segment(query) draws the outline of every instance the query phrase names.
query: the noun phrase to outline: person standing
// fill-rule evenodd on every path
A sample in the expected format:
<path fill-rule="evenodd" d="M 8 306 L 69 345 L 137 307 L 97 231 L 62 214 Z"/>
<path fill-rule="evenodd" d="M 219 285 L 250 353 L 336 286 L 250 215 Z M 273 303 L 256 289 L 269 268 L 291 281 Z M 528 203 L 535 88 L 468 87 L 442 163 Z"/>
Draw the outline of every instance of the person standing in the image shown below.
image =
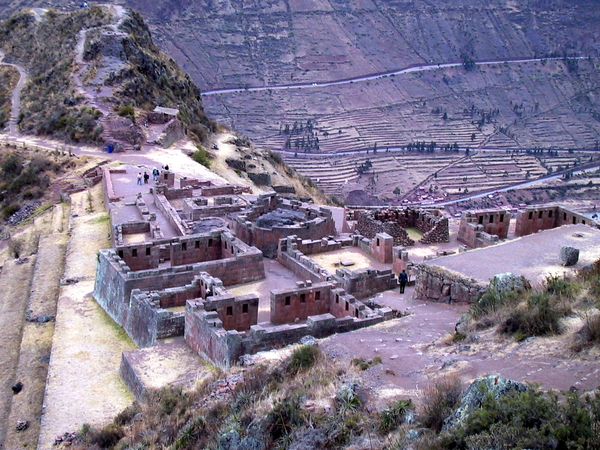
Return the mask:
<path fill-rule="evenodd" d="M 400 293 L 404 293 L 406 285 L 408 282 L 408 276 L 405 271 L 406 270 L 402 270 L 398 277 L 400 286 Z"/>
<path fill-rule="evenodd" d="M 140 171 L 137 176 L 137 185 L 142 185 L 142 174 Z"/>
<path fill-rule="evenodd" d="M 152 172 L 153 176 L 153 181 L 156 182 L 158 180 L 159 176 L 159 172 L 157 168 L 155 167 L 154 167 Z"/>
<path fill-rule="evenodd" d="M 148 184 L 149 177 L 150 177 L 148 173 L 145 171 L 143 175 L 144 183 L 144 184 Z"/>

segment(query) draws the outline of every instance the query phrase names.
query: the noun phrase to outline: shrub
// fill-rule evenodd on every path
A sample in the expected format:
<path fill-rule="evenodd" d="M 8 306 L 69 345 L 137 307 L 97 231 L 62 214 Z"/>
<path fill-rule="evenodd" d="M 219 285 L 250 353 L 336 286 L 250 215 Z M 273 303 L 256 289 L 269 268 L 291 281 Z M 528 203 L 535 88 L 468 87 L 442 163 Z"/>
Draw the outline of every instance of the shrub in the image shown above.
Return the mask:
<path fill-rule="evenodd" d="M 192 152 L 191 158 L 196 162 L 208 168 L 209 168 L 211 163 L 209 154 L 208 153 L 205 149 L 200 146 L 197 146 L 197 150 L 193 153 Z"/>
<path fill-rule="evenodd" d="M 305 371 L 314 365 L 321 355 L 320 349 L 314 345 L 304 345 L 294 350 L 288 363 L 287 369 L 290 373 L 295 374 L 301 371 Z"/>
<path fill-rule="evenodd" d="M 582 328 L 579 333 L 583 337 L 586 342 L 593 343 L 600 343 L 600 314 L 596 314 L 594 315 L 589 315 L 584 318 L 584 324 Z"/>
<path fill-rule="evenodd" d="M 20 204 L 16 203 L 13 203 L 3 208 L 2 212 L 4 220 L 6 220 L 9 218 L 21 208 Z"/>
<path fill-rule="evenodd" d="M 445 418 L 449 416 L 461 398 L 463 390 L 462 382 L 457 377 L 449 376 L 437 380 L 432 384 L 426 387 L 423 394 L 423 402 L 421 408 L 421 421 L 424 426 L 439 432 L 441 429 Z"/>
<path fill-rule="evenodd" d="M 277 402 L 276 402 L 266 418 L 267 428 L 272 439 L 277 440 L 285 436 L 289 435 L 293 428 L 301 426 L 304 422 L 304 418 L 300 404 L 300 398 L 297 396 L 288 396 Z"/>
<path fill-rule="evenodd" d="M 527 337 L 534 336 L 540 336 L 552 334 L 556 334 L 560 332 L 560 318 L 564 316 L 566 311 L 560 311 L 553 302 L 557 300 L 547 293 L 533 293 L 525 305 L 521 305 L 512 311 L 510 315 L 501 326 L 500 331 L 507 334 L 516 334 L 518 340 L 522 340 Z"/>
<path fill-rule="evenodd" d="M 414 408 L 411 399 L 399 399 L 393 403 L 379 414 L 379 429 L 383 432 L 388 432 L 396 428 L 404 422 L 406 414 L 408 411 Z"/>
<path fill-rule="evenodd" d="M 92 433 L 91 440 L 90 444 L 95 444 L 102 448 L 110 448 L 117 444 L 124 435 L 122 428 L 118 424 L 112 423 L 107 425 L 99 431 Z"/>
<path fill-rule="evenodd" d="M 135 122 L 135 111 L 133 106 L 129 105 L 123 105 L 117 110 L 117 114 L 122 117 L 126 117 L 130 119 L 133 122 Z"/>
<path fill-rule="evenodd" d="M 446 448 L 528 448 L 589 449 L 598 448 L 600 439 L 594 426 L 600 412 L 600 396 L 588 396 L 581 399 L 574 393 L 568 391 L 561 400 L 558 394 L 550 392 L 547 396 L 537 389 L 530 389 L 519 393 L 514 392 L 498 398 L 488 394 L 480 407 L 467 417 L 462 425 L 452 430 L 444 439 Z"/>
<path fill-rule="evenodd" d="M 559 297 L 566 298 L 572 298 L 581 290 L 581 286 L 578 284 L 565 277 L 561 277 L 557 275 L 550 275 L 546 277 L 546 291 Z"/>

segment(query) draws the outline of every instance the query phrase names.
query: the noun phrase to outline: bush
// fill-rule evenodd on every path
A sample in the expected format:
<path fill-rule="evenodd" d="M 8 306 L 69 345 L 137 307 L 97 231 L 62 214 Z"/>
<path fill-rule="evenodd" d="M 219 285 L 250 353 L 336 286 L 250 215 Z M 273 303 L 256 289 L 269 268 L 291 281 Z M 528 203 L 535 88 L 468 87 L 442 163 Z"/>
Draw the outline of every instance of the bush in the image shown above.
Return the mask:
<path fill-rule="evenodd" d="M 538 389 L 529 389 L 524 392 L 510 394 L 496 398 L 488 393 L 480 407 L 467 417 L 463 424 L 450 432 L 444 439 L 446 448 L 515 448 L 520 449 L 529 448 L 586 449 L 599 448 L 600 438 L 594 427 L 600 413 L 600 396 L 590 396 L 580 399 L 575 393 L 567 392 L 562 399 L 555 393 L 551 392 L 546 396 Z"/>
<path fill-rule="evenodd" d="M 20 210 L 21 206 L 17 203 L 13 203 L 3 208 L 2 212 L 4 220 L 6 220 L 12 216 L 15 213 Z"/>
<path fill-rule="evenodd" d="M 575 296 L 581 290 L 581 286 L 578 284 L 565 277 L 561 278 L 560 276 L 556 275 L 550 275 L 546 277 L 546 291 L 551 294 L 555 295 L 562 298 L 571 298 Z"/>
<path fill-rule="evenodd" d="M 439 379 L 424 389 L 423 402 L 421 408 L 421 421 L 424 426 L 432 429 L 438 432 L 441 430 L 444 420 L 449 416 L 461 398 L 463 391 L 463 386 L 461 381 L 456 377 L 450 376 Z"/>
<path fill-rule="evenodd" d="M 272 439 L 277 440 L 290 434 L 293 429 L 304 424 L 304 418 L 300 404 L 300 398 L 296 396 L 288 396 L 275 403 L 272 409 L 268 414 L 266 419 L 267 425 L 267 429 Z"/>
<path fill-rule="evenodd" d="M 410 399 L 399 399 L 387 408 L 382 411 L 379 417 L 379 429 L 383 432 L 388 432 L 396 428 L 404 422 L 407 412 L 415 407 Z"/>
<path fill-rule="evenodd" d="M 197 150 L 193 153 L 192 152 L 191 158 L 196 162 L 208 168 L 210 167 L 211 163 L 209 154 L 205 149 L 200 146 L 197 146 Z"/>
<path fill-rule="evenodd" d="M 541 336 L 545 335 L 556 334 L 560 332 L 560 319 L 564 316 L 567 311 L 560 311 L 555 304 L 556 299 L 547 293 L 533 293 L 525 305 L 521 305 L 512 311 L 510 315 L 501 326 L 500 331 L 507 334 L 515 334 L 519 340 L 532 336 Z"/>
<path fill-rule="evenodd" d="M 123 105 L 117 110 L 117 114 L 122 117 L 126 117 L 130 119 L 133 122 L 135 122 L 135 111 L 133 106 L 129 105 Z"/>
<path fill-rule="evenodd" d="M 305 345 L 294 350 L 288 363 L 287 369 L 291 374 L 295 374 L 301 371 L 305 371 L 314 365 L 321 355 L 320 349 L 314 345 Z"/>

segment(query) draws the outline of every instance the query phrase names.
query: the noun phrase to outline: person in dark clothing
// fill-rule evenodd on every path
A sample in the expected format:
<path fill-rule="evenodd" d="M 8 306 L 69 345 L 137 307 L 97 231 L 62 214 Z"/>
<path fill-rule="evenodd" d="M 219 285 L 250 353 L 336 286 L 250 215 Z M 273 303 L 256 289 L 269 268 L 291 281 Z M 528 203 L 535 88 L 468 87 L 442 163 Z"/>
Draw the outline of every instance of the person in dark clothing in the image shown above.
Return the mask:
<path fill-rule="evenodd" d="M 399 281 L 400 289 L 400 293 L 404 293 L 406 285 L 408 281 L 408 276 L 405 271 L 406 270 L 402 270 L 398 277 Z"/>
<path fill-rule="evenodd" d="M 150 177 L 148 173 L 146 172 L 145 171 L 143 176 L 144 182 L 144 184 L 148 184 L 149 178 Z"/>

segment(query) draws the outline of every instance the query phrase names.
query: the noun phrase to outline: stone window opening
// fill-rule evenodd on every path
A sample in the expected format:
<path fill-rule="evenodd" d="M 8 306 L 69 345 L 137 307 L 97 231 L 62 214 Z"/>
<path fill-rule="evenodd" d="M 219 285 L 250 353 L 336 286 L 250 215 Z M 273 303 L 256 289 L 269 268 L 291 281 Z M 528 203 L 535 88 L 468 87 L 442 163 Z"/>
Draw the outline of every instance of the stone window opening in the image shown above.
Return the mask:
<path fill-rule="evenodd" d="M 582 220 L 582 224 L 585 225 L 586 223 L 586 221 L 584 220 Z"/>
<path fill-rule="evenodd" d="M 553 212 L 551 209 L 548 213 L 548 217 L 551 218 L 552 218 Z"/>
<path fill-rule="evenodd" d="M 494 216 L 492 215 L 490 215 L 489 222 L 490 224 L 494 222 Z"/>
<path fill-rule="evenodd" d="M 484 217 L 482 216 L 480 216 L 479 219 L 479 224 L 483 224 Z"/>
<path fill-rule="evenodd" d="M 346 300 L 345 305 L 345 310 L 348 311 L 349 309 L 349 304 Z"/>
<path fill-rule="evenodd" d="M 355 317 L 358 318 L 359 318 L 359 311 L 357 308 L 355 311 Z"/>
<path fill-rule="evenodd" d="M 198 249 L 200 248 L 200 241 L 196 240 L 195 243 L 195 248 Z"/>
<path fill-rule="evenodd" d="M 227 243 L 227 241 L 225 241 L 224 244 L 224 249 L 227 249 L 228 248 Z"/>
<path fill-rule="evenodd" d="M 543 216 L 543 211 L 539 211 L 538 219 L 539 217 L 541 219 Z"/>
<path fill-rule="evenodd" d="M 122 259 L 124 256 L 123 250 L 119 250 L 118 252 L 118 256 Z"/>
<path fill-rule="evenodd" d="M 302 293 L 301 295 L 300 293 L 300 301 L 301 303 L 305 303 L 306 301 L 306 294 Z"/>
<path fill-rule="evenodd" d="M 226 315 L 228 316 L 232 316 L 233 314 L 233 307 L 231 306 L 227 306 L 226 311 Z"/>
<path fill-rule="evenodd" d="M 315 301 L 316 301 L 320 300 L 320 296 L 321 292 L 320 291 L 316 291 L 318 292 L 315 292 Z"/>
<path fill-rule="evenodd" d="M 499 222 L 504 222 L 504 214 L 501 214 L 500 217 Z"/>
<path fill-rule="evenodd" d="M 573 216 L 573 221 L 572 219 L 573 224 L 574 224 L 578 223 L 575 221 L 577 220 L 575 216 Z"/>
<path fill-rule="evenodd" d="M 339 303 L 339 294 L 336 294 L 336 303 L 340 304 Z"/>
<path fill-rule="evenodd" d="M 533 212 L 529 212 L 529 220 L 532 220 L 533 218 Z"/>
<path fill-rule="evenodd" d="M 286 296 L 284 301 L 284 305 L 289 307 L 291 300 L 290 296 Z"/>
<path fill-rule="evenodd" d="M 132 249 L 132 257 L 136 257 L 138 256 L 137 253 L 137 249 Z"/>
<path fill-rule="evenodd" d="M 567 213 L 564 213 L 563 217 L 563 221 L 564 219 L 566 222 L 567 218 Z"/>
<path fill-rule="evenodd" d="M 376 241 L 376 246 L 378 246 L 379 248 L 380 244 L 380 240 L 378 237 Z"/>
<path fill-rule="evenodd" d="M 182 244 L 182 251 L 186 251 L 187 249 L 187 244 L 188 243 L 184 242 Z"/>
<path fill-rule="evenodd" d="M 151 249 L 150 247 L 146 247 L 146 256 L 150 256 L 151 254 Z"/>
<path fill-rule="evenodd" d="M 208 241 L 208 246 L 212 246 L 213 245 L 213 241 L 214 240 L 210 239 Z"/>
<path fill-rule="evenodd" d="M 248 313 L 248 304 L 243 304 L 242 307 L 242 313 Z"/>

